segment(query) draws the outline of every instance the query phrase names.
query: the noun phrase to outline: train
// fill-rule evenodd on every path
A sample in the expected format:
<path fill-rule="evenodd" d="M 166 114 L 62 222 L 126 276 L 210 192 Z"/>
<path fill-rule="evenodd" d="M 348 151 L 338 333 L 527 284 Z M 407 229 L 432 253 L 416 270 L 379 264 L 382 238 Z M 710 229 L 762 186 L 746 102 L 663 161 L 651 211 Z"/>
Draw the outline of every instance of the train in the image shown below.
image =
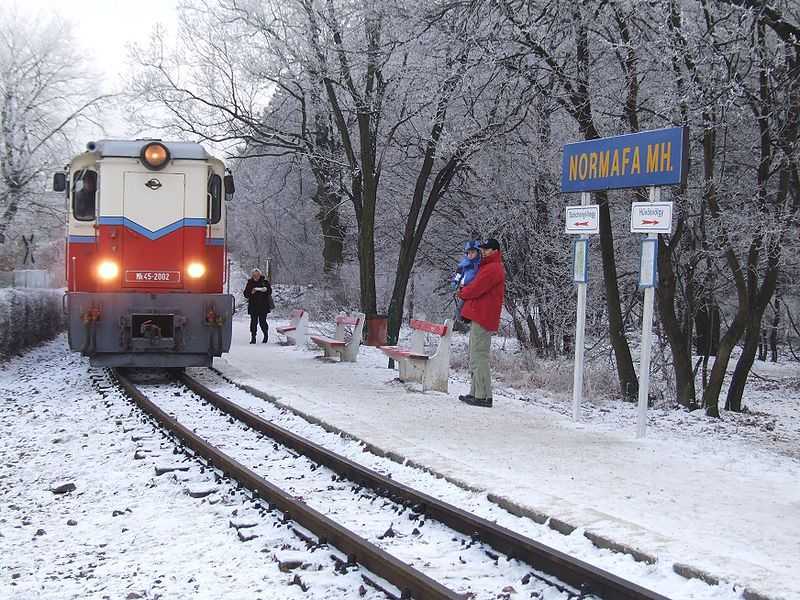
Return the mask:
<path fill-rule="evenodd" d="M 212 365 L 212 360 L 230 349 L 234 298 L 222 290 L 227 278 L 226 203 L 236 191 L 233 178 L 222 161 L 209 154 L 201 144 L 154 139 L 89 141 L 84 151 L 73 158 L 66 167 L 53 175 L 53 190 L 65 193 L 67 209 L 65 271 L 67 286 L 65 297 L 69 348 L 88 357 L 94 367 L 153 367 L 176 368 Z"/>

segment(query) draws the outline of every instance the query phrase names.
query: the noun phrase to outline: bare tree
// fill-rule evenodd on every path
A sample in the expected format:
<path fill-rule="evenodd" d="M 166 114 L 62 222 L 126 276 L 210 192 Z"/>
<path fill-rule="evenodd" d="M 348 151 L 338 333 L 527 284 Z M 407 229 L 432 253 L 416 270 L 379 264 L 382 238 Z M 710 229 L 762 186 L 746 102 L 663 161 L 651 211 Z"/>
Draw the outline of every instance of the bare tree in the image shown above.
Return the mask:
<path fill-rule="evenodd" d="M 791 197 L 790 189 L 798 183 L 798 159 L 800 152 L 800 22 L 790 22 L 778 10 L 764 2 L 743 2 L 731 2 L 754 12 L 751 22 L 755 69 L 749 102 L 758 130 L 758 160 L 755 170 L 755 211 L 759 219 L 748 248 L 746 268 L 741 268 L 738 257 L 735 282 L 738 295 L 740 312 L 744 311 L 744 318 L 737 324 L 744 335 L 744 348 L 736 365 L 726 399 L 726 409 L 741 411 L 744 388 L 760 341 L 762 319 L 774 295 L 778 279 L 783 244 L 798 210 L 798 199 Z M 719 218 L 719 208 L 712 206 L 715 218 Z M 709 403 L 709 410 L 712 415 L 716 407 Z M 778 39 L 768 40 L 768 31 Z"/>
<path fill-rule="evenodd" d="M 388 305 L 391 342 L 398 336 L 409 286 L 428 290 L 452 258 L 458 237 L 478 231 L 510 241 L 507 306 L 520 341 L 550 355 L 569 348 L 563 336 L 568 323 L 566 270 L 567 241 L 558 224 L 565 199 L 556 190 L 557 157 L 564 142 L 677 125 L 690 128 L 690 183 L 667 190 L 677 204 L 674 234 L 660 237 L 658 307 L 660 324 L 669 344 L 678 405 L 694 407 L 699 384 L 709 416 L 718 416 L 718 398 L 737 345 L 744 344 L 728 394 L 728 407 L 737 411 L 767 313 L 773 318 L 773 345 L 779 344 L 778 328 L 791 326 L 798 295 L 791 276 L 779 277 L 795 251 L 800 182 L 797 172 L 800 56 L 797 6 L 789 0 L 666 0 L 654 3 L 619 0 L 531 2 L 516 0 L 435 0 L 425 5 L 407 0 L 269 0 L 193 0 L 184 10 L 182 56 L 172 57 L 156 42 L 138 56 L 142 67 L 135 81 L 144 98 L 172 111 L 172 127 L 196 137 L 233 144 L 232 154 L 270 160 L 253 169 L 254 212 L 269 204 L 269 220 L 254 219 L 247 236 L 269 228 L 271 240 L 281 236 L 295 198 L 315 202 L 323 243 L 307 244 L 309 209 L 296 229 L 304 251 L 323 252 L 323 271 L 335 271 L 346 255 L 345 238 L 357 252 L 361 307 L 370 314 Z M 600 243 L 604 289 L 594 292 L 606 305 L 594 312 L 595 334 L 606 326 L 622 395 L 636 397 L 637 379 L 627 333 L 635 329 L 640 297 L 636 284 L 636 238 L 612 234 L 627 217 L 627 201 L 642 197 L 643 190 L 596 193 L 601 208 Z M 708 341 L 715 322 L 726 325 L 708 377 L 708 347 L 693 368 L 693 342 Z M 781 302 L 772 302 L 777 281 L 781 281 Z M 293 179 L 296 169 L 314 177 Z"/>
<path fill-rule="evenodd" d="M 134 116 L 149 126 L 228 146 L 232 155 L 242 159 L 295 156 L 306 159 L 317 186 L 311 197 L 319 209 L 317 217 L 321 230 L 324 271 L 334 285 L 343 259 L 344 228 L 339 220 L 339 208 L 344 198 L 342 187 L 343 152 L 334 129 L 331 113 L 323 99 L 324 90 L 309 63 L 301 12 L 297 3 L 284 4 L 229 0 L 212 1 L 198 0 L 182 6 L 180 41 L 177 50 L 170 50 L 164 31 L 154 30 L 149 44 L 134 48 L 133 57 L 136 69 L 129 91 L 141 104 Z M 155 106 L 155 114 L 147 109 Z"/>
<path fill-rule="evenodd" d="M 23 18 L 11 10 L 0 13 L 0 211 L 0 244 L 4 244 L 9 226 L 20 209 L 29 205 L 34 185 L 42 176 L 62 159 L 71 146 L 70 136 L 81 123 L 91 118 L 92 111 L 110 96 L 96 94 L 84 56 L 75 45 L 66 24 L 57 18 L 44 21 Z"/>
<path fill-rule="evenodd" d="M 519 123 L 525 108 L 525 86 L 512 86 L 480 42 L 484 22 L 476 10 L 425 11 L 412 2 L 367 2 L 362 5 L 308 0 L 280 3 L 225 0 L 215 3 L 198 1 L 187 7 L 183 55 L 171 61 L 159 38 L 136 58 L 141 67 L 135 86 L 143 98 L 167 107 L 173 116 L 172 127 L 215 141 L 245 141 L 245 157 L 294 153 L 307 158 L 318 181 L 321 222 L 333 215 L 331 228 L 344 231 L 335 213 L 343 198 L 352 203 L 356 224 L 362 311 L 377 314 L 375 227 L 378 212 L 402 214 L 399 256 L 390 306 L 393 336 L 398 332 L 408 280 L 422 238 L 440 200 L 454 177 L 488 140 Z M 392 210 L 383 211 L 382 176 L 388 170 L 397 178 L 414 181 L 392 204 Z"/>
<path fill-rule="evenodd" d="M 513 26 L 512 35 L 515 42 L 539 63 L 538 68 L 545 68 L 553 75 L 558 91 L 555 97 L 563 109 L 576 123 L 583 139 L 590 140 L 602 137 L 593 106 L 593 91 L 591 75 L 593 71 L 591 24 L 597 19 L 605 6 L 605 2 L 586 2 L 579 4 L 554 2 L 541 7 L 529 3 L 512 0 L 494 0 L 495 4 Z M 635 399 L 638 392 L 638 382 L 626 334 L 621 305 L 608 194 L 605 190 L 595 193 L 600 207 L 600 242 L 609 324 L 609 335 L 615 355 L 620 389 L 625 398 Z M 522 74 L 527 74 L 530 69 L 520 69 Z"/>

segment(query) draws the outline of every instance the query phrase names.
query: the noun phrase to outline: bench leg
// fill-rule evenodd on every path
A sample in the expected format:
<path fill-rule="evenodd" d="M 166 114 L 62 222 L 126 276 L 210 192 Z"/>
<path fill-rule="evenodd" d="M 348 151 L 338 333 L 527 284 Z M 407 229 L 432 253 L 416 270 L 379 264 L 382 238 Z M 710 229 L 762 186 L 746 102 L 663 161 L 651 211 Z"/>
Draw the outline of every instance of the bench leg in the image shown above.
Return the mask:
<path fill-rule="evenodd" d="M 423 391 L 433 390 L 448 393 L 449 372 L 448 365 L 442 368 L 442 364 L 435 361 L 431 361 L 424 366 L 423 380 Z"/>
<path fill-rule="evenodd" d="M 408 365 L 409 361 L 403 358 L 398 358 L 400 359 L 395 359 L 398 365 L 398 379 L 403 382 L 408 381 L 409 379 L 408 369 Z"/>
<path fill-rule="evenodd" d="M 442 377 L 440 373 L 435 376 L 431 372 L 425 374 L 423 381 L 423 391 L 433 390 L 434 391 L 439 391 L 444 393 L 448 393 L 448 378 L 446 374 Z"/>
<path fill-rule="evenodd" d="M 296 329 L 293 333 L 293 336 L 295 345 L 305 348 L 308 342 L 308 337 L 307 333 L 308 325 L 308 316 L 305 312 L 296 325 Z"/>
<path fill-rule="evenodd" d="M 344 362 L 356 362 L 359 348 L 359 344 L 349 344 L 340 351 L 341 360 Z"/>
<path fill-rule="evenodd" d="M 417 361 L 406 358 L 401 360 L 401 372 L 400 379 L 403 381 L 411 381 L 420 383 L 424 383 L 424 366 Z"/>

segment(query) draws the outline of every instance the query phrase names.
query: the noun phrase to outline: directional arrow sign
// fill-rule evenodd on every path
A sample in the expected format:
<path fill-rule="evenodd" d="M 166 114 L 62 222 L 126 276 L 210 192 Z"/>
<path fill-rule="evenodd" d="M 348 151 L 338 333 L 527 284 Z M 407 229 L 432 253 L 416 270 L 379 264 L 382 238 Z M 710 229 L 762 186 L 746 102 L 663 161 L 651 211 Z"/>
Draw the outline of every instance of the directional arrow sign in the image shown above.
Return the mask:
<path fill-rule="evenodd" d="M 648 233 L 670 233 L 672 222 L 672 202 L 636 202 L 632 204 L 631 221 L 631 232 Z"/>
<path fill-rule="evenodd" d="M 594 234 L 599 233 L 599 205 L 583 205 L 579 206 L 566 206 L 566 212 L 565 231 L 569 234 Z"/>

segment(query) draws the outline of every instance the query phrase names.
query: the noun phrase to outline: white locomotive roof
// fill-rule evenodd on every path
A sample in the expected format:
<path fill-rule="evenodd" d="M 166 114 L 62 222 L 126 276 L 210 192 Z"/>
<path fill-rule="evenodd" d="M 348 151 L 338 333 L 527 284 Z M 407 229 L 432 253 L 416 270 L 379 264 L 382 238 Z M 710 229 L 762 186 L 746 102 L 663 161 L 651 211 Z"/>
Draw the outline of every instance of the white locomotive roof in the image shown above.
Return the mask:
<path fill-rule="evenodd" d="M 124 157 L 139 158 L 143 147 L 149 143 L 156 141 L 166 146 L 172 159 L 205 160 L 215 158 L 207 152 L 203 146 L 197 143 L 189 142 L 165 141 L 154 139 L 128 140 L 115 140 L 104 139 L 94 142 L 88 142 L 87 150 L 96 154 L 100 157 Z"/>

